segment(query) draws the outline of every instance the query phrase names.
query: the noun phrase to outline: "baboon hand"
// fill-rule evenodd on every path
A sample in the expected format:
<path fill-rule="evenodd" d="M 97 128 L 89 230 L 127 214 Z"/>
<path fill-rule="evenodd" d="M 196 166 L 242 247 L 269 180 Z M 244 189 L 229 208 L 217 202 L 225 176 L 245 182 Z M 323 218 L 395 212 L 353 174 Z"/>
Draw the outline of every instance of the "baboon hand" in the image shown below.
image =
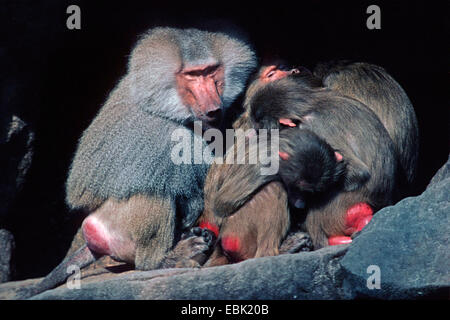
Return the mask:
<path fill-rule="evenodd" d="M 312 251 L 313 247 L 311 238 L 308 233 L 302 232 L 297 232 L 291 234 L 285 239 L 281 245 L 279 250 L 280 254 L 285 254 L 289 253 L 290 254 L 297 253 L 303 251 Z"/>

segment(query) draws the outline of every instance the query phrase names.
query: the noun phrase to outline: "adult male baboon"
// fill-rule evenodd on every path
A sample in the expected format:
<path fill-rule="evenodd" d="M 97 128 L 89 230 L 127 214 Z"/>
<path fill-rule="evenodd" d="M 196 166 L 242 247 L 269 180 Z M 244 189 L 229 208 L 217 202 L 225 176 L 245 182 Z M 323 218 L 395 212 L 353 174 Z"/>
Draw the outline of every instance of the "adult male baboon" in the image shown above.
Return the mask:
<path fill-rule="evenodd" d="M 93 262 L 97 256 L 108 255 L 118 260 L 134 264 L 139 269 L 150 269 L 158 267 L 179 237 L 182 230 L 190 228 L 203 210 L 203 185 L 208 165 L 189 163 L 175 164 L 171 158 L 174 145 L 172 134 L 181 131 L 191 141 L 201 140 L 199 144 L 205 146 L 205 142 L 193 132 L 193 121 L 201 121 L 204 129 L 219 126 L 224 113 L 242 91 L 250 74 L 256 66 L 256 57 L 248 44 L 238 37 L 221 32 L 215 33 L 193 29 L 155 28 L 143 35 L 131 54 L 127 73 L 112 92 L 94 120 L 81 137 L 67 180 L 67 202 L 71 209 L 83 209 L 90 214 L 83 222 L 82 229 L 87 245 L 66 260 L 35 287 L 34 293 L 53 287 L 67 278 L 66 267 L 71 264 L 82 266 Z"/>

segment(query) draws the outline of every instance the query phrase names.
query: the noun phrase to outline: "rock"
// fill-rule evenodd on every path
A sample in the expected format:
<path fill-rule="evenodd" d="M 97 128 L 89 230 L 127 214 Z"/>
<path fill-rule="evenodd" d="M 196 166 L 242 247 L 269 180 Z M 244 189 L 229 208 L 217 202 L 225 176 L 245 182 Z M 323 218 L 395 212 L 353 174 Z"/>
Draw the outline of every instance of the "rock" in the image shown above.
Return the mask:
<path fill-rule="evenodd" d="M 342 299 L 351 297 L 351 292 L 347 292 L 341 288 L 343 279 L 340 270 L 338 260 L 345 252 L 347 246 L 337 246 L 325 248 L 314 252 L 302 252 L 297 254 L 251 259 L 237 264 L 201 269 L 172 269 L 148 271 L 136 271 L 116 276 L 107 280 L 99 278 L 95 281 L 83 282 L 80 289 L 68 289 L 63 287 L 42 293 L 32 299 Z"/>
<path fill-rule="evenodd" d="M 438 172 L 425 192 L 417 197 L 404 199 L 397 204 L 379 211 L 365 229 L 356 237 L 351 245 L 327 247 L 316 251 L 252 259 L 237 264 L 201 269 L 173 269 L 146 271 L 130 271 L 125 266 L 102 267 L 92 270 L 83 270 L 84 277 L 79 289 L 68 289 L 66 285 L 45 292 L 32 298 L 37 300 L 44 299 L 314 299 L 343 299 L 366 298 L 393 299 L 448 298 L 450 291 L 450 254 L 449 245 L 450 223 L 449 217 L 450 207 L 449 199 L 450 173 L 448 163 Z M 0 284 L 0 299 L 15 299 L 16 293 L 34 281 Z M 379 270 L 379 279 L 375 278 Z"/>
<path fill-rule="evenodd" d="M 0 205 L 0 283 L 11 280 L 12 274 L 12 262 L 13 252 L 15 248 L 13 235 L 8 231 L 2 228 L 13 203 L 17 197 L 23 186 L 26 175 L 31 165 L 33 150 L 34 133 L 26 123 L 18 117 L 5 111 L 0 118 Z"/>
<path fill-rule="evenodd" d="M 17 294 L 21 289 L 26 288 L 33 285 L 37 283 L 42 279 L 40 278 L 36 278 L 38 279 L 31 279 L 20 281 L 14 281 L 1 284 L 0 285 L 0 300 L 16 300 L 18 299 Z"/>
<path fill-rule="evenodd" d="M 0 283 L 6 282 L 11 280 L 13 271 L 12 264 L 13 253 L 15 246 L 14 238 L 12 234 L 8 231 L 4 229 L 0 229 Z"/>
<path fill-rule="evenodd" d="M 441 167 L 433 177 L 429 183 L 427 187 L 428 188 L 432 187 L 435 185 L 436 185 L 441 181 L 450 177 L 450 154 L 447 161 L 442 167 Z"/>
<path fill-rule="evenodd" d="M 448 297 L 450 293 L 450 245 L 449 241 L 450 229 L 450 186 L 449 163 L 447 163 L 434 178 L 425 192 L 417 197 L 404 199 L 394 206 L 384 208 L 376 214 L 370 223 L 354 241 L 345 256 L 341 261 L 345 274 L 345 280 L 344 285 L 352 287 L 357 296 L 387 299 L 394 299 Z M 379 268 L 380 274 L 380 289 L 368 289 L 367 280 L 374 271 L 368 272 L 368 266 L 375 266 Z"/>
<path fill-rule="evenodd" d="M 136 271 L 132 271 L 132 266 L 127 264 L 114 261 L 109 257 L 102 257 L 96 262 L 81 271 L 82 283 L 83 284 L 94 282 L 99 282 L 99 286 L 104 281 L 111 278 L 116 277 L 119 272 L 122 275 L 132 272 L 138 272 Z M 43 276 L 42 278 L 38 278 L 19 281 L 14 281 L 2 284 L 0 284 L 0 300 L 15 300 L 24 299 L 23 294 L 29 295 L 29 289 L 44 279 Z M 58 288 L 67 288 L 67 284 L 63 284 Z M 68 282 L 72 281 L 68 278 Z"/>
<path fill-rule="evenodd" d="M 0 204 L 0 223 L 3 221 L 12 203 L 23 185 L 25 177 L 31 165 L 33 154 L 33 149 L 34 133 L 26 123 L 18 117 L 11 114 L 4 116 L 2 115 L 0 123 L 0 175 L 2 178 L 0 181 Z"/>

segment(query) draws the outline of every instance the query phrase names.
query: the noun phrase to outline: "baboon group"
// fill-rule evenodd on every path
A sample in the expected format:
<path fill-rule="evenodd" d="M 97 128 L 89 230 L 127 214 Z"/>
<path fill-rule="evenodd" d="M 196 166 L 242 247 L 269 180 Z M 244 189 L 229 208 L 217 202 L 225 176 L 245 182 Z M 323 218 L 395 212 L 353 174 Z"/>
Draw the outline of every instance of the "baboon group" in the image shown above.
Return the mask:
<path fill-rule="evenodd" d="M 311 71 L 303 67 L 287 68 L 279 59 L 260 61 L 248 41 L 237 32 L 159 27 L 149 30 L 140 37 L 129 58 L 127 73 L 119 82 L 80 139 L 68 173 L 66 185 L 66 201 L 70 208 L 86 213 L 81 228 L 86 244 L 66 259 L 47 276 L 23 296 L 30 296 L 54 287 L 67 279 L 66 267 L 74 264 L 83 267 L 106 255 L 142 270 L 178 267 L 209 267 L 242 261 L 251 258 L 314 250 L 330 245 L 350 243 L 353 237 L 367 225 L 376 211 L 403 198 L 416 176 L 418 152 L 418 127 L 413 107 L 403 89 L 382 67 L 364 62 L 337 61 L 319 64 Z M 233 161 L 193 164 L 174 164 L 170 156 L 175 143 L 170 134 L 178 129 L 186 130 L 188 138 L 208 149 L 208 142 L 193 131 L 195 121 L 200 121 L 204 129 L 242 129 L 252 133 L 233 143 L 224 155 L 224 160 L 233 160 L 237 149 L 244 148 L 246 158 L 254 157 L 259 147 L 251 142 L 253 136 L 266 128 L 268 140 L 277 135 L 280 149 L 274 154 L 280 162 L 276 174 L 261 175 L 262 163 L 237 163 Z"/>

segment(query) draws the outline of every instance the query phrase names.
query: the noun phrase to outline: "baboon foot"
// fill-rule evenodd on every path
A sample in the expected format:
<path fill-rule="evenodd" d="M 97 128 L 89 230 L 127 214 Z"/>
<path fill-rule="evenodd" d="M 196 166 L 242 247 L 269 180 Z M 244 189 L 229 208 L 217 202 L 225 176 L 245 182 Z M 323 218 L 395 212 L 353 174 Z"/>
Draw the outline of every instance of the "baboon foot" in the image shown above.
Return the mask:
<path fill-rule="evenodd" d="M 199 267 L 205 263 L 210 254 L 215 243 L 216 237 L 210 230 L 197 227 L 191 229 L 188 233 L 184 234 L 179 242 L 162 263 L 162 268 L 188 268 Z"/>

